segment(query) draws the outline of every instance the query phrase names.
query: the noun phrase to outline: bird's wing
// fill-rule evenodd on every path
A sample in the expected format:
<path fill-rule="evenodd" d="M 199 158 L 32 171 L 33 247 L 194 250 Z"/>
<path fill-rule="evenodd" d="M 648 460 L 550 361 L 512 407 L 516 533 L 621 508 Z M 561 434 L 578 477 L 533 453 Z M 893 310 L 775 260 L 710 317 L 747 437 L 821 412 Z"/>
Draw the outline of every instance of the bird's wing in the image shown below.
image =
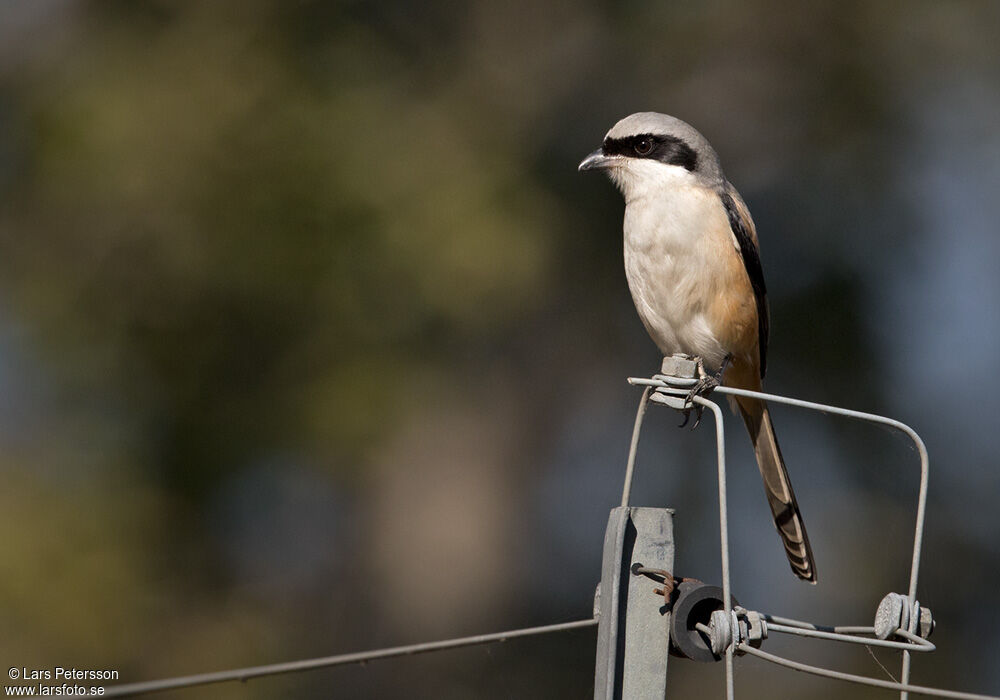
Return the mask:
<path fill-rule="evenodd" d="M 725 190 L 720 195 L 728 216 L 730 226 L 755 296 L 758 317 L 760 376 L 764 377 L 766 370 L 766 359 L 769 329 L 769 314 L 766 289 L 759 253 L 758 240 L 754 224 L 746 204 L 733 186 L 727 182 Z"/>

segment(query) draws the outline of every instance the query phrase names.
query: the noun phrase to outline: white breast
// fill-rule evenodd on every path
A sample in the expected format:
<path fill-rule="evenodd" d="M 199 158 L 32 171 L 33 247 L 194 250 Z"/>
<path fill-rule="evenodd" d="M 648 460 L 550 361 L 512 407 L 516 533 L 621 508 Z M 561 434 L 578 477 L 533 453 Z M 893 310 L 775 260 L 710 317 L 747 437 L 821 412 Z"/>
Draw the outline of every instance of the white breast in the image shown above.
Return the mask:
<path fill-rule="evenodd" d="M 721 253 L 732 253 L 733 240 L 727 216 L 718 194 L 681 174 L 667 183 L 660 178 L 655 191 L 627 191 L 624 225 L 624 258 L 627 280 L 639 315 L 652 338 L 666 356 L 678 352 L 703 358 L 708 366 L 719 366 L 726 354 L 713 331 L 706 309 L 726 273 Z"/>

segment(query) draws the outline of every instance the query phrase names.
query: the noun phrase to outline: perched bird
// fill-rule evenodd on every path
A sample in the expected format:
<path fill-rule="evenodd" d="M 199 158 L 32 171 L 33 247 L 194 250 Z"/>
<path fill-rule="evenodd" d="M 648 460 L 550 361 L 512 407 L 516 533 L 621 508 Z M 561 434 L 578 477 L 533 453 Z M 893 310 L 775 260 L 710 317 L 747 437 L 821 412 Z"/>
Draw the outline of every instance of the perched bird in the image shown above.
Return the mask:
<path fill-rule="evenodd" d="M 723 174 L 718 156 L 705 138 L 686 122 L 664 114 L 643 111 L 624 118 L 611 128 L 599 149 L 587 156 L 578 167 L 580 171 L 604 170 L 624 195 L 624 262 L 628 284 L 640 318 L 653 340 L 667 357 L 679 352 L 697 358 L 704 371 L 728 386 L 759 391 L 765 373 L 769 323 L 769 313 L 755 227 L 745 202 Z M 793 572 L 801 579 L 816 583 L 816 568 L 806 532 L 765 401 L 735 396 L 730 402 L 743 419 L 751 438 L 770 508 Z"/>

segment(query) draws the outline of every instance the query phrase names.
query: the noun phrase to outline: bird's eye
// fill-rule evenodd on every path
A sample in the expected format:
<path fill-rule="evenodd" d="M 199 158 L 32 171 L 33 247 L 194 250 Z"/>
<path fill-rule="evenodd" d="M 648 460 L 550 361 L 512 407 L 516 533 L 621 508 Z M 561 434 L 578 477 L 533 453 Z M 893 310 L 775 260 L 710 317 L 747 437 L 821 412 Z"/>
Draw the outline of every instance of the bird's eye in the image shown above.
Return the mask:
<path fill-rule="evenodd" d="M 634 149 L 637 154 L 641 156 L 649 155 L 653 148 L 653 143 L 651 139 L 647 138 L 644 138 L 637 141 L 634 145 Z"/>

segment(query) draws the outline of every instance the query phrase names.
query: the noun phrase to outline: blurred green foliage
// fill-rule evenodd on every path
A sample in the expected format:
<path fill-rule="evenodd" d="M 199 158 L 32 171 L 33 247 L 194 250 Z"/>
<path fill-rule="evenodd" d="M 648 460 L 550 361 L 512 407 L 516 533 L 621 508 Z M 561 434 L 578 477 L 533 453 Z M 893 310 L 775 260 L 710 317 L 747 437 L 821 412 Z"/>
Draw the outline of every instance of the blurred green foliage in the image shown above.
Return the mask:
<path fill-rule="evenodd" d="M 350 17 L 326 17 L 329 45 L 300 47 L 298 38 L 321 8 L 309 7 L 192 5 L 97 7 L 80 29 L 84 36 L 68 67 L 64 62 L 41 69 L 42 94 L 29 93 L 25 109 L 26 177 L 10 200 L 3 272 L 11 307 L 30 313 L 47 342 L 78 356 L 58 362 L 86 392 L 102 394 L 152 433 L 155 460 L 179 486 L 195 493 L 248 455 L 287 439 L 321 441 L 323 450 L 355 452 L 377 433 L 381 415 L 392 410 L 392 368 L 415 375 L 453 359 L 440 349 L 470 335 L 494 333 L 539 292 L 555 225 L 545 195 L 519 181 L 527 155 L 500 134 L 485 135 L 475 122 L 484 115 L 451 109 L 459 101 L 446 90 L 419 89 L 420 67 L 408 65 L 402 51 Z M 310 75 L 316 61 L 334 66 L 332 80 Z"/>

